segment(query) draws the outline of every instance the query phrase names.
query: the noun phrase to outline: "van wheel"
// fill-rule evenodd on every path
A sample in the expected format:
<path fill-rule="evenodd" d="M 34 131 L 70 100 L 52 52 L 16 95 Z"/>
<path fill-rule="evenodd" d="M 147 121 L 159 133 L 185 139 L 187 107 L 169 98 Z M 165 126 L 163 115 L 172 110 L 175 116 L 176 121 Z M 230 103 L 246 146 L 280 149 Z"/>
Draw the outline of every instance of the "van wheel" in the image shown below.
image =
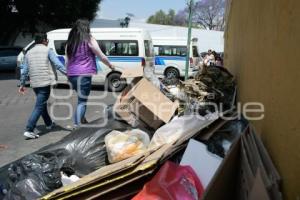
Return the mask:
<path fill-rule="evenodd" d="M 168 78 L 179 78 L 180 75 L 178 70 L 175 68 L 171 67 L 167 69 L 165 73 L 165 76 Z"/>
<path fill-rule="evenodd" d="M 106 87 L 109 91 L 118 92 L 122 91 L 125 88 L 126 84 L 126 80 L 120 78 L 121 74 L 117 73 L 113 73 L 111 74 L 107 77 L 106 84 L 107 87 Z"/>

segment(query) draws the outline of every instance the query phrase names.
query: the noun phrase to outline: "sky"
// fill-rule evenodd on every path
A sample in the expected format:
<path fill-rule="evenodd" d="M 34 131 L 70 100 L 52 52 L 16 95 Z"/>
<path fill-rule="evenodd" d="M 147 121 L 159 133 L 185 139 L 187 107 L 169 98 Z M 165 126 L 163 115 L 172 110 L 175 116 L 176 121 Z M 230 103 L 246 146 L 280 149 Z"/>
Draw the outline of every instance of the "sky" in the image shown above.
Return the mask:
<path fill-rule="evenodd" d="M 103 0 L 100 4 L 100 9 L 99 9 L 97 18 L 114 19 L 118 19 L 126 17 L 126 13 L 131 13 L 135 15 L 135 20 L 139 20 L 144 21 L 150 16 L 154 14 L 157 11 L 161 9 L 165 11 L 166 12 L 170 9 L 174 9 L 177 13 L 177 11 L 183 9 L 186 5 L 186 1 L 188 0 Z"/>

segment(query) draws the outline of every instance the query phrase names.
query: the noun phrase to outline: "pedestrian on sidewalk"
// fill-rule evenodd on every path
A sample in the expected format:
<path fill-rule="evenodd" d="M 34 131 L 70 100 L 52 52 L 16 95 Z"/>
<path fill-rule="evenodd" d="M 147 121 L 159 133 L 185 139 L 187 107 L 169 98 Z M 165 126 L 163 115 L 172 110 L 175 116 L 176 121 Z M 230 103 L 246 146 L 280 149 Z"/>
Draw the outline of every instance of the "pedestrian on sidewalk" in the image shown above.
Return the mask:
<path fill-rule="evenodd" d="M 68 39 L 66 45 L 66 53 L 67 57 L 66 62 L 68 79 L 71 84 L 73 88 L 77 93 L 78 97 L 78 101 L 76 109 L 73 120 L 74 120 L 74 128 L 78 128 L 80 124 L 86 124 L 87 122 L 85 115 L 86 111 L 86 107 L 91 88 L 92 80 L 92 75 L 96 74 L 97 70 L 96 63 L 96 56 L 98 56 L 102 62 L 113 70 L 114 70 L 114 66 L 110 63 L 108 59 L 101 50 L 95 38 L 91 36 L 90 29 L 89 20 L 78 19 L 75 23 L 69 34 Z"/>
<path fill-rule="evenodd" d="M 56 73 L 53 71 L 55 67 L 64 74 L 66 74 L 66 70 L 64 65 L 59 61 L 52 49 L 47 48 L 48 43 L 47 34 L 38 34 L 35 38 L 35 45 L 32 49 L 28 51 L 26 55 L 20 80 L 20 86 L 19 91 L 21 94 L 25 94 L 25 84 L 28 74 L 30 79 L 30 84 L 36 96 L 36 102 L 33 110 L 31 116 L 30 116 L 25 130 L 24 135 L 27 139 L 34 139 L 40 136 L 34 132 L 38 119 L 42 116 L 47 129 L 51 130 L 55 125 L 48 113 L 47 104 L 50 94 L 51 90 L 51 86 L 55 85 L 57 80 Z"/>

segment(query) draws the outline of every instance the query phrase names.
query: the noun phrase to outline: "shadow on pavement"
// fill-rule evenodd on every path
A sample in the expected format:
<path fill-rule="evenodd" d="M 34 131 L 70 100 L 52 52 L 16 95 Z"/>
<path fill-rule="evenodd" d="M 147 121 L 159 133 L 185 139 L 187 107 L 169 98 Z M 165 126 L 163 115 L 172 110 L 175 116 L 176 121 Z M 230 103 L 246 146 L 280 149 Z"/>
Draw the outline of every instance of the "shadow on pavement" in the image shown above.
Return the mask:
<path fill-rule="evenodd" d="M 39 125 L 35 128 L 40 132 L 38 134 L 41 136 L 54 132 L 59 131 L 66 131 L 71 132 L 71 130 L 63 127 L 59 125 L 56 124 L 54 128 L 50 130 L 46 129 L 46 126 L 44 125 Z"/>

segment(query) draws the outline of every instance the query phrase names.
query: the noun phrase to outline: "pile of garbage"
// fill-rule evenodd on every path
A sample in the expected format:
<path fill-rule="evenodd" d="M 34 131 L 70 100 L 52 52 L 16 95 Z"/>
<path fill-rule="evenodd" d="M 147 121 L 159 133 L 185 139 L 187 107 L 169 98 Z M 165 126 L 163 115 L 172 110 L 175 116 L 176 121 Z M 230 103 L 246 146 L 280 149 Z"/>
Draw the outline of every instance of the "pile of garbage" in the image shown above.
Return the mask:
<path fill-rule="evenodd" d="M 164 162 L 163 158 L 171 155 L 181 147 L 187 147 L 186 152 L 180 155 L 177 163 L 166 162 L 156 175 L 133 200 L 148 199 L 153 195 L 161 198 L 167 195 L 165 191 L 173 191 L 173 199 L 200 199 L 221 163 L 228 153 L 231 146 L 240 135 L 246 125 L 236 121 L 227 133 L 219 134 L 204 141 L 189 140 L 202 130 L 203 130 L 215 123 L 219 118 L 221 105 L 230 110 L 234 102 L 236 85 L 233 77 L 225 68 L 209 67 L 199 72 L 194 79 L 183 82 L 165 79 L 161 81 L 154 75 L 153 70 L 146 68 L 132 69 L 124 72 L 121 78 L 134 78 L 119 96 L 114 105 L 110 106 L 105 110 L 103 115 L 107 117 L 107 123 L 101 127 L 83 128 L 77 129 L 57 143 L 49 145 L 36 152 L 10 164 L 5 171 L 7 178 L 4 185 L 6 193 L 5 200 L 18 199 L 36 199 L 49 194 L 41 199 L 53 199 L 74 197 L 74 199 L 81 199 L 80 194 L 90 191 L 94 191 L 91 199 L 102 199 L 101 192 L 97 195 L 96 187 L 102 187 L 108 192 L 112 190 L 106 185 L 121 180 L 120 185 L 115 187 L 122 187 L 127 176 L 136 174 L 155 165 L 159 166 Z M 198 169 L 193 155 L 197 155 L 202 163 L 202 171 Z M 78 183 L 65 190 L 60 187 L 68 186 L 74 182 Z M 104 118 L 94 121 L 95 124 L 103 122 Z M 174 185 L 169 183 L 170 178 L 174 179 Z M 213 106 L 209 103 L 217 104 L 217 108 Z M 80 196 L 73 196 L 72 191 Z M 200 159 L 208 159 L 204 161 Z M 107 197 L 103 199 L 111 199 Z"/>
<path fill-rule="evenodd" d="M 225 111 L 233 107 L 235 99 L 236 84 L 234 78 L 227 69 L 224 68 L 211 66 L 212 67 L 204 67 L 197 73 L 194 79 L 190 79 L 184 82 L 180 85 L 181 91 L 185 93 L 187 97 L 187 104 L 189 110 L 198 110 L 199 114 L 203 115 L 207 114 L 207 111 L 212 112 L 221 111 Z"/>
<path fill-rule="evenodd" d="M 6 194 L 4 200 L 23 199 L 29 200 L 36 199 L 54 190 L 78 180 L 82 177 L 102 167 L 110 164 L 107 157 L 107 145 L 105 145 L 105 139 L 113 131 L 125 131 L 131 129 L 131 126 L 123 122 L 118 121 L 110 117 L 107 124 L 100 128 L 83 128 L 76 130 L 56 143 L 47 146 L 32 154 L 26 156 L 6 166 L 7 170 L 5 170 L 6 184 L 5 183 Z M 101 123 L 101 119 L 94 122 L 96 124 Z M 139 127 L 140 130 L 144 129 L 143 127 Z"/>

